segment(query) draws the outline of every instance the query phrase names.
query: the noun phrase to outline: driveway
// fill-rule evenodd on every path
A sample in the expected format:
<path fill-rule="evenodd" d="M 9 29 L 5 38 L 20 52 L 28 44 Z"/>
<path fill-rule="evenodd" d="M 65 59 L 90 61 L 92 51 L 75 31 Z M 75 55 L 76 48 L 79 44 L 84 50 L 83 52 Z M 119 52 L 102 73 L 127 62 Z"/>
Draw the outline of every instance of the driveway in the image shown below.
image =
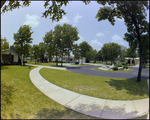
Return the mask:
<path fill-rule="evenodd" d="M 68 71 L 81 74 L 90 75 L 97 76 L 108 77 L 119 78 L 136 79 L 138 75 L 138 68 L 136 67 L 128 67 L 134 71 L 126 72 L 107 72 L 103 71 L 93 70 L 96 66 L 82 66 L 78 68 L 67 68 Z M 149 79 L 149 69 L 143 68 L 142 71 L 141 78 L 144 79 Z"/>

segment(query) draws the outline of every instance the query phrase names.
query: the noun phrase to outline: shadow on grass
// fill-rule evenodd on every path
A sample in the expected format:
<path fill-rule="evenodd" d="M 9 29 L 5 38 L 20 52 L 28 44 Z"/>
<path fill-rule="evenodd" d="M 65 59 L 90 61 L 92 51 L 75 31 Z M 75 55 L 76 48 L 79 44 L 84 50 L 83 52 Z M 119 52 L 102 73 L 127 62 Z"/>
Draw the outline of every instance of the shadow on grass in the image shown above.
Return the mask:
<path fill-rule="evenodd" d="M 126 92 L 132 95 L 138 95 L 142 96 L 146 94 L 147 95 L 149 96 L 148 92 L 148 88 L 147 81 L 143 79 L 141 79 L 141 82 L 136 82 L 137 80 L 136 78 L 132 78 L 124 80 L 115 80 L 115 77 L 114 79 L 110 79 L 110 81 L 107 81 L 105 82 L 109 83 L 110 86 L 115 87 L 115 89 L 120 90 L 124 89 L 128 91 Z"/>
<path fill-rule="evenodd" d="M 94 116 L 98 118 L 107 119 L 127 119 L 134 118 L 138 117 L 138 110 L 137 112 L 134 108 L 134 106 L 132 106 L 133 110 L 129 110 L 131 109 L 131 106 L 129 107 L 123 105 L 117 104 L 112 108 L 111 106 L 111 108 L 105 104 L 107 106 L 96 104 L 97 103 L 93 104 L 89 104 L 79 103 L 78 104 L 77 103 L 75 107 L 74 105 L 74 110 L 85 114 L 90 115 L 94 117 Z M 149 111 L 145 109 L 143 112 L 143 114 L 146 114 L 145 111 L 147 112 Z M 72 107 L 68 105 L 67 105 L 67 107 Z M 114 104 L 116 103 L 112 103 L 112 105 Z"/>
<path fill-rule="evenodd" d="M 55 67 L 66 67 L 68 66 L 64 66 L 58 65 L 59 66 L 54 65 L 50 65 L 48 66 Z"/>
<path fill-rule="evenodd" d="M 79 119 L 84 118 L 90 118 L 91 120 L 92 117 L 84 115 L 80 113 L 75 112 L 69 109 L 66 109 L 62 111 L 58 109 L 60 108 L 54 108 L 50 109 L 44 108 L 43 109 L 39 111 L 36 115 L 36 119 L 76 119 L 81 118 Z"/>
<path fill-rule="evenodd" d="M 9 86 L 4 83 L 1 83 L 1 109 L 2 111 L 6 109 L 7 106 L 12 104 L 11 100 L 12 96 L 15 91 L 15 89 L 11 86 L 9 84 Z"/>

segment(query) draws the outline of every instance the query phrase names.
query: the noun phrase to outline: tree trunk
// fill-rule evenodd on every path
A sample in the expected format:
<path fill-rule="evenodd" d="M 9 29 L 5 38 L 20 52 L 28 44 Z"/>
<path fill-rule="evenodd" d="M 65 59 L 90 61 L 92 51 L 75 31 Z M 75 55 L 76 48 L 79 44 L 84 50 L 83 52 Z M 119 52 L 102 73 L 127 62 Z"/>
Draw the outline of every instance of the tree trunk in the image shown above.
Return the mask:
<path fill-rule="evenodd" d="M 61 60 L 61 66 L 62 68 L 63 60 L 63 55 L 62 53 Z"/>
<path fill-rule="evenodd" d="M 141 75 L 143 63 L 143 57 L 142 50 L 141 39 L 139 33 L 138 34 L 138 38 L 139 44 L 140 58 L 140 62 L 138 74 L 137 82 L 141 82 Z"/>
<path fill-rule="evenodd" d="M 23 45 L 21 43 L 21 65 L 23 65 L 22 62 L 23 64 L 22 59 L 22 53 L 23 55 L 22 50 Z"/>
<path fill-rule="evenodd" d="M 70 63 L 70 59 L 69 48 L 68 49 L 68 63 Z"/>
<path fill-rule="evenodd" d="M 3 0 L 2 2 L 1 0 L 1 8 L 2 8 L 6 1 L 7 0 Z"/>
<path fill-rule="evenodd" d="M 56 66 L 58 66 L 57 54 L 56 55 Z"/>

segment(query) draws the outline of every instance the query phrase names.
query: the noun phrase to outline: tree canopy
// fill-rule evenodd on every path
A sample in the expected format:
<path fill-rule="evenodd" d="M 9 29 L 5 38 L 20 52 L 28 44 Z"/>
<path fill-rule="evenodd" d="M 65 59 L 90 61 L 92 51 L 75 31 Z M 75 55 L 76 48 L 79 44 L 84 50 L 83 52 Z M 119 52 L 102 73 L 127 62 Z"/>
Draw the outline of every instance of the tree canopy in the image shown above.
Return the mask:
<path fill-rule="evenodd" d="M 116 43 L 108 43 L 104 44 L 102 48 L 101 47 L 102 55 L 104 60 L 108 61 L 108 60 L 112 62 L 110 63 L 114 62 L 117 57 L 118 59 L 119 54 L 120 56 L 121 50 L 121 46 Z"/>
<path fill-rule="evenodd" d="M 81 53 L 81 57 L 86 57 L 88 53 L 90 50 L 91 46 L 85 41 L 83 41 L 83 42 L 79 44 L 79 47 L 81 52 L 79 53 Z"/>
<path fill-rule="evenodd" d="M 105 1 L 97 1 L 97 3 L 102 5 L 105 7 L 100 8 L 96 16 L 96 17 L 98 20 L 99 21 L 108 19 L 109 23 L 110 22 L 113 26 L 115 22 L 115 17 L 120 18 L 120 19 L 123 18 L 126 26 L 127 26 L 127 33 L 125 33 L 125 36 L 124 41 L 125 39 L 128 43 L 129 41 L 129 45 L 132 49 L 136 49 L 139 48 L 140 58 L 140 62 L 138 75 L 137 82 L 141 82 L 141 75 L 142 67 L 143 61 L 142 63 L 143 58 L 143 54 L 142 39 L 141 40 L 142 35 L 147 33 L 148 25 L 147 21 L 146 20 L 147 13 L 146 12 L 149 8 L 148 1 L 111 1 L 107 0 Z M 106 2 L 108 6 L 104 6 L 106 5 Z"/>
<path fill-rule="evenodd" d="M 23 53 L 25 56 L 27 49 L 28 51 L 29 45 L 26 44 L 32 43 L 33 38 L 30 36 L 34 33 L 30 30 L 32 30 L 30 26 L 28 25 L 24 25 L 20 27 L 17 33 L 14 33 L 14 37 L 13 35 L 14 41 L 15 39 L 14 45 L 18 45 L 19 48 L 18 49 L 20 50 L 21 54 L 21 62 L 23 60 L 22 55 Z"/>
<path fill-rule="evenodd" d="M 9 41 L 8 43 L 6 37 L 2 38 L 2 36 L 1 35 L 1 51 L 7 49 L 9 49 Z"/>
<path fill-rule="evenodd" d="M 137 55 L 136 51 L 131 49 L 132 48 L 127 48 L 126 51 L 125 57 L 126 55 L 126 57 L 135 58 L 137 57 Z"/>
<path fill-rule="evenodd" d="M 61 16 L 66 15 L 65 9 L 64 11 L 61 7 L 64 5 L 65 6 L 70 2 L 68 1 L 64 1 L 56 0 L 52 1 L 48 0 L 49 1 L 45 1 L 44 6 L 45 10 L 42 14 L 42 17 L 46 17 L 45 18 L 49 17 L 49 19 L 52 19 L 53 22 L 55 20 L 58 21 L 63 17 Z M 9 2 L 8 5 L 4 4 L 5 0 L 3 2 L 1 1 L 2 14 L 3 13 L 4 13 L 8 11 L 12 11 L 12 10 L 17 8 L 19 9 L 21 7 L 26 7 L 30 5 L 31 3 L 32 2 L 28 0 L 24 1 L 25 0 L 20 1 L 18 1 L 10 0 L 5 2 Z M 2 7 L 3 5 L 3 9 Z"/>

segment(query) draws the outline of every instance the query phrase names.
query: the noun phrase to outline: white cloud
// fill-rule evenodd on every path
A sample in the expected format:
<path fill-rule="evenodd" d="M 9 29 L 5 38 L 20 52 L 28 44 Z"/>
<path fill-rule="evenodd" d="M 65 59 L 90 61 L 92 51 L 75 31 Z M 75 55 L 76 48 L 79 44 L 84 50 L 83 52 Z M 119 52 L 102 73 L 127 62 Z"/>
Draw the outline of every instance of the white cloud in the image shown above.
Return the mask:
<path fill-rule="evenodd" d="M 77 15 L 73 18 L 73 22 L 75 26 L 76 25 L 82 17 L 82 16 L 77 13 Z"/>
<path fill-rule="evenodd" d="M 27 14 L 25 18 L 26 18 L 25 24 L 24 22 L 23 25 L 30 25 L 31 27 L 35 27 L 39 25 L 40 21 L 39 23 L 39 19 L 40 17 L 36 15 L 31 15 Z"/>
<path fill-rule="evenodd" d="M 125 43 L 123 39 L 119 36 L 116 34 L 110 38 L 113 40 L 111 41 L 117 43 L 121 45 L 124 45 Z"/>
<path fill-rule="evenodd" d="M 84 41 L 84 37 L 81 36 L 81 35 L 77 35 L 81 38 L 77 41 L 75 41 L 75 44 L 79 44 L 78 45 Z"/>
<path fill-rule="evenodd" d="M 100 50 L 103 45 L 103 44 L 96 39 L 94 40 L 92 40 L 90 46 L 91 44 L 92 48 L 97 50 L 98 52 Z"/>
<path fill-rule="evenodd" d="M 116 17 L 115 18 L 114 16 L 115 20 L 121 21 L 125 21 L 124 20 L 123 18 L 121 19 L 120 19 Z"/>
<path fill-rule="evenodd" d="M 68 16 L 63 16 L 62 19 L 61 18 L 58 22 L 54 22 L 54 24 L 62 24 L 70 22 L 70 20 L 66 17 Z"/>
<path fill-rule="evenodd" d="M 96 34 L 96 36 L 101 37 L 101 36 L 105 36 L 106 35 L 100 32 Z"/>

